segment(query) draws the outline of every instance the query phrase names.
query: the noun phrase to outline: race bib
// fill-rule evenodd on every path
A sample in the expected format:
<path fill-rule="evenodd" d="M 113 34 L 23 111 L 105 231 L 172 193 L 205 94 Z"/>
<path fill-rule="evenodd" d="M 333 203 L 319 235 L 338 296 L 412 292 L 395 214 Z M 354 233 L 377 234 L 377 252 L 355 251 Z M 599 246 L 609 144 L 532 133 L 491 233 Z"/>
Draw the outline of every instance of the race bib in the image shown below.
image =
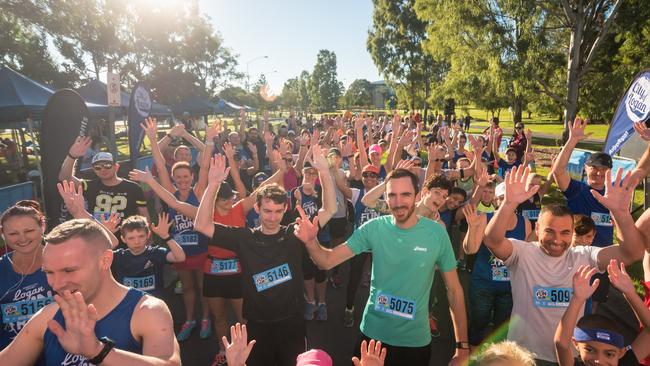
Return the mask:
<path fill-rule="evenodd" d="M 281 265 L 259 273 L 252 276 L 255 285 L 258 292 L 260 292 L 283 283 L 292 280 L 292 275 L 289 267 L 286 263 Z"/>
<path fill-rule="evenodd" d="M 540 212 L 540 210 L 523 210 L 522 212 L 522 216 L 530 220 L 538 220 Z"/>
<path fill-rule="evenodd" d="M 176 235 L 174 236 L 174 240 L 182 246 L 193 246 L 198 245 L 199 238 L 197 233 L 184 233 L 184 234 Z"/>
<path fill-rule="evenodd" d="M 27 321 L 28 319 L 42 308 L 54 300 L 50 297 L 44 298 L 26 300 L 4 304 L 1 305 L 2 315 L 2 323 L 5 324 L 14 323 L 22 321 Z"/>
<path fill-rule="evenodd" d="M 594 222 L 596 226 L 604 226 L 609 227 L 613 226 L 612 222 L 611 221 L 611 215 L 607 213 L 605 213 L 591 212 L 591 217 Z"/>
<path fill-rule="evenodd" d="M 563 307 L 568 307 L 569 302 L 572 296 L 572 288 L 567 288 L 545 287 L 535 286 L 533 289 L 533 302 L 536 307 L 554 308 Z"/>
<path fill-rule="evenodd" d="M 395 316 L 403 319 L 412 320 L 415 318 L 416 308 L 416 303 L 414 300 L 398 297 L 382 292 L 378 292 L 375 301 L 375 310 L 381 312 Z"/>
<path fill-rule="evenodd" d="M 510 280 L 508 268 L 505 266 L 504 262 L 497 258 L 491 255 L 490 258 L 490 264 L 492 272 L 492 281 L 508 281 Z"/>
<path fill-rule="evenodd" d="M 150 275 L 145 277 L 125 277 L 123 282 L 125 286 L 132 287 L 139 290 L 146 291 L 155 290 L 155 275 Z"/>
<path fill-rule="evenodd" d="M 231 274 L 235 274 L 240 272 L 238 259 L 229 259 L 225 260 L 217 259 L 212 259 L 211 261 L 209 273 L 216 275 Z"/>

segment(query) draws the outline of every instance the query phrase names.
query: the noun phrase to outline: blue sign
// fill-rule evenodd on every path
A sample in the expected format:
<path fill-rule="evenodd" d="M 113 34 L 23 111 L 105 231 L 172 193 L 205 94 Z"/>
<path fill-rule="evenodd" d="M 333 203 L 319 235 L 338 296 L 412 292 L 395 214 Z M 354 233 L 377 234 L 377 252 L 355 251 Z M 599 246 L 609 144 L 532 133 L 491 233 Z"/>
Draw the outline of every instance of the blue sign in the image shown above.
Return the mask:
<path fill-rule="evenodd" d="M 133 89 L 130 98 L 128 118 L 130 160 L 132 163 L 136 162 L 139 156 L 139 150 L 144 137 L 144 132 L 140 125 L 149 115 L 152 106 L 152 102 L 148 88 L 143 83 L 137 83 Z"/>
<path fill-rule="evenodd" d="M 606 153 L 612 156 L 616 153 L 631 136 L 634 132 L 633 126 L 633 122 L 643 122 L 647 121 L 650 114 L 650 68 L 638 73 L 632 82 L 620 101 L 610 126 L 603 150 Z"/>

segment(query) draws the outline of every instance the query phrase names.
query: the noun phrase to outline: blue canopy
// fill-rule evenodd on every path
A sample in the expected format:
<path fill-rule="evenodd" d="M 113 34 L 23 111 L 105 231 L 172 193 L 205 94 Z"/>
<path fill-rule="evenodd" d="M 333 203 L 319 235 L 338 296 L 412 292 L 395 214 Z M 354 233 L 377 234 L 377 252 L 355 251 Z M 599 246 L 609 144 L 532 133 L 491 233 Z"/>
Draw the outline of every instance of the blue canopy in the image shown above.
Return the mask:
<path fill-rule="evenodd" d="M 6 66 L 0 66 L 0 125 L 9 125 L 12 123 L 25 121 L 28 117 L 34 120 L 40 120 L 44 109 L 50 96 L 56 91 L 53 88 L 28 78 Z M 90 103 L 86 103 L 90 112 L 91 116 L 100 116 L 107 115 L 109 108 L 105 105 Z"/>
<path fill-rule="evenodd" d="M 95 79 L 89 82 L 85 85 L 78 89 L 79 94 L 88 102 L 102 104 L 107 102 L 107 85 L 99 80 Z M 172 111 L 168 106 L 154 102 L 152 104 L 150 115 L 155 116 L 172 116 Z M 122 112 L 126 113 L 125 111 L 128 109 L 130 101 L 130 94 L 122 90 L 121 93 L 121 104 Z"/>
<path fill-rule="evenodd" d="M 193 115 L 210 115 L 215 114 L 218 107 L 215 103 L 197 96 L 193 96 L 187 98 L 180 103 L 174 107 L 174 111 L 177 115 L 181 115 L 183 112 L 187 112 Z"/>

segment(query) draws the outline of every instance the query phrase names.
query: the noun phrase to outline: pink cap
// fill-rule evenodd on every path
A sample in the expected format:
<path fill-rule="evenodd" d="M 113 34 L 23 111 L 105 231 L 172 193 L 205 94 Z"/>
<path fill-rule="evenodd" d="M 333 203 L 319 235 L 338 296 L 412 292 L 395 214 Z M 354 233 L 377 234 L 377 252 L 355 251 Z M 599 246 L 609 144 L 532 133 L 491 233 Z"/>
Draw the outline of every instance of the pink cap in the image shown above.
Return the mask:
<path fill-rule="evenodd" d="M 381 146 L 377 144 L 374 144 L 369 147 L 369 154 L 374 153 L 372 152 L 377 153 L 380 155 L 382 154 L 382 150 Z"/>
<path fill-rule="evenodd" d="M 325 351 L 318 349 L 312 349 L 297 356 L 296 366 L 332 366 L 333 362 L 331 358 Z"/>

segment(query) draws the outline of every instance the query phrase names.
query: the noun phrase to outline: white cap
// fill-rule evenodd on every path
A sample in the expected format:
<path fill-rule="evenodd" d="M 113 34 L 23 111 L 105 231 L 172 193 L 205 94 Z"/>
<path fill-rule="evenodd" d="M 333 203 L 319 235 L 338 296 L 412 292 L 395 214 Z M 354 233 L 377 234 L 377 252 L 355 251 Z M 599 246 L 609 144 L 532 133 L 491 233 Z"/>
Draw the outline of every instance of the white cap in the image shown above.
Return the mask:
<path fill-rule="evenodd" d="M 108 152 L 100 152 L 96 154 L 95 154 L 92 159 L 91 164 L 95 164 L 96 162 L 100 162 L 105 161 L 114 162 L 114 160 L 112 154 Z"/>
<path fill-rule="evenodd" d="M 502 182 L 498 184 L 495 189 L 495 197 L 499 197 L 504 196 L 506 191 L 506 187 L 505 182 Z"/>

